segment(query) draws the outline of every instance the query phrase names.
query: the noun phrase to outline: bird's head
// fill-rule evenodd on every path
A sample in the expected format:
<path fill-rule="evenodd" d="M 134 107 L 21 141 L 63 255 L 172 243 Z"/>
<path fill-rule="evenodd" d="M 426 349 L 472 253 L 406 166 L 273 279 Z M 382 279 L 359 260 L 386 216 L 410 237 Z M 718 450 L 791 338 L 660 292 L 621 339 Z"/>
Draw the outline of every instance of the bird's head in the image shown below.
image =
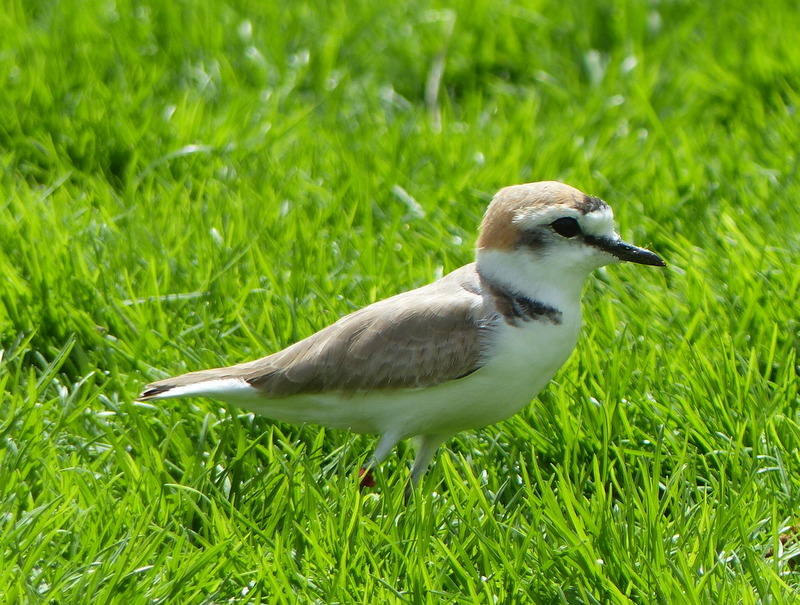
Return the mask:
<path fill-rule="evenodd" d="M 601 199 L 587 195 L 572 187 L 561 183 L 548 181 L 511 186 L 500 190 L 489 205 L 483 220 L 477 246 L 477 258 L 478 270 L 513 285 L 527 279 L 556 283 L 561 280 L 566 284 L 577 283 L 579 288 L 590 271 L 605 265 L 624 261 L 653 266 L 665 266 L 664 262 L 657 254 L 623 241 L 615 230 L 612 208 Z"/>

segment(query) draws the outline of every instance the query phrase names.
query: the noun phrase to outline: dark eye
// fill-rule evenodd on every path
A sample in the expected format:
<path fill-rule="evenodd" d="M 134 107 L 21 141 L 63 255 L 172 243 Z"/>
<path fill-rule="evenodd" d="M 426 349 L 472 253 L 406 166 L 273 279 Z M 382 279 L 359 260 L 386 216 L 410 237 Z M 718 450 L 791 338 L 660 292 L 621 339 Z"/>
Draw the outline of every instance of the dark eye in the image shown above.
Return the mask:
<path fill-rule="evenodd" d="M 577 220 L 571 217 L 564 217 L 556 220 L 550 224 L 554 231 L 559 235 L 566 238 L 571 238 L 581 233 L 581 230 Z"/>

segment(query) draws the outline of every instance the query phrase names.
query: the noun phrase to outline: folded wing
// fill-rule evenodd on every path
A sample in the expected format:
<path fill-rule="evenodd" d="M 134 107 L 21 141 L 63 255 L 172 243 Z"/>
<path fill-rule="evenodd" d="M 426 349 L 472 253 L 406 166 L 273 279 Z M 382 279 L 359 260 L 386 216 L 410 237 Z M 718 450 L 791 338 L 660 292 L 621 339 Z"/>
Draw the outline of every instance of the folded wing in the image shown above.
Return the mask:
<path fill-rule="evenodd" d="M 173 388 L 201 382 L 231 379 L 243 380 L 265 397 L 277 398 L 300 394 L 333 391 L 349 392 L 427 387 L 463 377 L 477 370 L 488 345 L 491 329 L 478 288 L 478 278 L 473 265 L 468 265 L 427 286 L 376 303 L 342 318 L 334 324 L 279 352 L 259 360 L 230 367 L 192 373 L 148 385 L 141 399 L 164 396 Z"/>

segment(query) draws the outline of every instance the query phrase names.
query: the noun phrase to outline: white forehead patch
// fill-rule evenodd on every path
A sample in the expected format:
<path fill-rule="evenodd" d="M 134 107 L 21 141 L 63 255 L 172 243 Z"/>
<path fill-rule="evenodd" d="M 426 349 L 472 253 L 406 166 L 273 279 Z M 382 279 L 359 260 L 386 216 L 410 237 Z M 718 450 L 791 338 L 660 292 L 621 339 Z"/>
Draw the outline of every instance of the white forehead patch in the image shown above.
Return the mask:
<path fill-rule="evenodd" d="M 579 212 L 573 208 L 559 205 L 541 208 L 526 208 L 516 213 L 511 222 L 521 228 L 533 227 L 548 224 L 552 221 L 562 217 L 572 217 L 579 219 L 581 216 Z"/>
<path fill-rule="evenodd" d="M 614 228 L 613 211 L 607 204 L 583 216 L 580 220 L 584 232 L 597 236 L 606 236 L 614 234 Z"/>

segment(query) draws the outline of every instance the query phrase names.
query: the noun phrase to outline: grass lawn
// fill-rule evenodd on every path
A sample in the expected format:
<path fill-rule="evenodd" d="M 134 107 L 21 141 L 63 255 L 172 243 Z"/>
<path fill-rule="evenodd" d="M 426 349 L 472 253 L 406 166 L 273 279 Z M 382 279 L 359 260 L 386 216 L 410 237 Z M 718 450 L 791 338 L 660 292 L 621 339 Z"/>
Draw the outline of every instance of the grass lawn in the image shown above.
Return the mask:
<path fill-rule="evenodd" d="M 0 603 L 114 603 L 797 603 L 800 598 L 800 520 L 800 268 L 800 52 L 797 2 L 629 0 L 351 2 L 3 0 L 0 26 Z M 548 389 L 516 418 L 451 440 L 407 506 L 402 500 L 413 448 L 404 444 L 377 472 L 377 488 L 360 494 L 354 472 L 374 447 L 374 437 L 281 424 L 206 400 L 133 403 L 143 384 L 170 374 L 253 359 L 303 338 L 358 307 L 429 281 L 472 259 L 477 226 L 491 194 L 505 184 L 560 179 L 612 203 L 623 237 L 659 252 L 670 265 L 664 270 L 622 265 L 596 272 L 584 292 L 584 330 L 576 352 Z"/>

